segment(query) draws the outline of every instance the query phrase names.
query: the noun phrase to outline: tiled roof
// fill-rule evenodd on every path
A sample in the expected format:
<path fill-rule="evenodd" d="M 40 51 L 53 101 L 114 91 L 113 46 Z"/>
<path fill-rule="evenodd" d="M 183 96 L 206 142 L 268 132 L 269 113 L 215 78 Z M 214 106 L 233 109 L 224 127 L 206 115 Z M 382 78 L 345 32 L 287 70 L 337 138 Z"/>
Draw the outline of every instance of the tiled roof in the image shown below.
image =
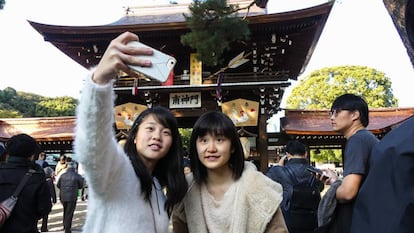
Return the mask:
<path fill-rule="evenodd" d="M 282 121 L 282 129 L 289 135 L 337 135 L 337 133 L 333 132 L 329 116 L 329 110 L 285 110 L 285 117 Z M 374 133 L 379 134 L 386 133 L 399 124 L 409 118 L 414 116 L 414 108 L 381 108 L 379 109 L 370 109 L 368 130 L 372 131 Z"/>
<path fill-rule="evenodd" d="M 43 118 L 4 118 L 0 119 L 0 140 L 6 140 L 15 134 L 24 133 L 28 134 L 35 138 L 38 141 L 46 141 L 69 140 L 73 140 L 75 124 L 75 117 L 45 117 Z"/>
<path fill-rule="evenodd" d="M 6 140 L 16 133 L 27 133 L 35 138 L 39 141 L 68 140 L 73 140 L 75 124 L 76 122 L 75 117 L 47 117 L 43 118 L 4 118 L 0 119 L 0 140 Z M 282 128 L 287 134 L 298 135 L 338 135 L 332 129 L 329 117 L 329 110 L 285 110 L 285 117 L 282 121 Z M 370 109 L 370 122 L 367 129 L 375 133 L 386 133 L 404 121 L 414 116 L 414 108 L 381 108 L 379 109 Z"/>

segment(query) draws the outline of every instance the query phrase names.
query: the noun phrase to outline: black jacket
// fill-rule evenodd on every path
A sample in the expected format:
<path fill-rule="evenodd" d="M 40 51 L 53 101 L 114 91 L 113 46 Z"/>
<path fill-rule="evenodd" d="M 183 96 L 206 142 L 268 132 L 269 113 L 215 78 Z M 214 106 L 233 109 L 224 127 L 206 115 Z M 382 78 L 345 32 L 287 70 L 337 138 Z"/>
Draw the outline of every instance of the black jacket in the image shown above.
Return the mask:
<path fill-rule="evenodd" d="M 9 157 L 7 162 L 0 164 L 0 201 L 3 201 L 12 195 L 29 168 L 37 170 L 28 180 L 20 195 L 16 205 L 10 217 L 6 222 L 4 226 L 0 229 L 0 233 L 7 233 L 11 232 L 16 233 L 38 233 L 37 226 L 37 221 L 45 214 L 50 212 L 52 207 L 51 196 L 47 186 L 45 176 L 43 171 L 38 169 L 34 162 L 32 162 L 25 158 L 15 157 Z"/>
<path fill-rule="evenodd" d="M 66 172 L 62 173 L 58 180 L 57 185 L 57 186 L 60 190 L 60 199 L 62 202 L 75 201 L 77 200 L 78 194 L 78 189 L 80 189 L 83 187 L 84 181 L 83 177 L 76 172 L 74 168 L 68 168 Z"/>

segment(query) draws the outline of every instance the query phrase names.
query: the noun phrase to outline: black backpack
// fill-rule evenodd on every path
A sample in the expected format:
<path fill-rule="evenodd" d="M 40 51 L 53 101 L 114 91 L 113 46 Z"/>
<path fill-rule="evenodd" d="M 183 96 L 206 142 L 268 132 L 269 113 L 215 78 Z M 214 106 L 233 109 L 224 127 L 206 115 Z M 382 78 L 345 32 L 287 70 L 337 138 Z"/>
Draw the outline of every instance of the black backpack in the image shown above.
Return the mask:
<path fill-rule="evenodd" d="M 285 167 L 288 174 L 292 182 L 292 187 L 288 188 L 288 193 L 285 206 L 284 207 L 284 216 L 288 227 L 290 232 L 301 231 L 312 231 L 317 228 L 318 224 L 317 215 L 318 206 L 321 199 L 320 191 L 315 184 L 315 178 L 311 176 L 305 181 L 300 183 L 294 175 L 292 171 L 289 167 Z"/>

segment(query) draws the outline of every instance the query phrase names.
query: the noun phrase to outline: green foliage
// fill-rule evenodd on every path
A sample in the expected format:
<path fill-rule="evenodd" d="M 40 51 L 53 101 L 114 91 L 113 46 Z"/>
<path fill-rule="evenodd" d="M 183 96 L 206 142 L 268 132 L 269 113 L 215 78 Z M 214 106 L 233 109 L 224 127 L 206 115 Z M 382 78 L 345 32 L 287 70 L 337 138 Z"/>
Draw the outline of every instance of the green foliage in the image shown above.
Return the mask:
<path fill-rule="evenodd" d="M 53 98 L 40 96 L 35 94 L 22 92 L 18 92 L 14 89 L 10 87 L 6 87 L 2 92 L 0 89 L 0 117 L 4 118 L 27 117 L 46 117 L 69 116 L 74 116 L 77 103 L 77 100 L 71 97 L 61 97 Z"/>
<path fill-rule="evenodd" d="M 19 112 L 15 111 L 9 110 L 0 109 L 0 118 L 21 118 L 22 116 Z"/>
<path fill-rule="evenodd" d="M 362 66 L 339 66 L 325 68 L 312 72 L 309 76 L 299 82 L 299 84 L 292 91 L 291 95 L 288 97 L 286 106 L 290 109 L 319 110 L 317 109 L 330 109 L 331 105 L 337 96 L 347 93 L 351 93 L 362 96 L 367 102 L 370 108 L 389 107 L 394 107 L 398 106 L 398 100 L 393 96 L 390 80 L 384 73 L 374 69 Z M 341 162 L 341 150 L 321 150 L 320 154 L 311 153 L 311 160 L 318 162 Z"/>
<path fill-rule="evenodd" d="M 179 132 L 182 138 L 183 147 L 188 149 L 190 144 L 190 139 L 192 131 L 192 128 L 181 128 L 180 127 Z"/>
<path fill-rule="evenodd" d="M 310 155 L 311 153 L 311 157 L 310 157 L 312 162 L 327 162 L 331 163 L 336 162 L 342 162 L 342 154 L 340 149 L 327 149 L 323 150 L 320 150 L 320 152 L 316 154 L 314 150 L 311 150 Z"/>
<path fill-rule="evenodd" d="M 238 6 L 233 4 L 228 5 L 226 0 L 195 0 L 189 7 L 192 16 L 189 16 L 184 14 L 187 24 L 191 31 L 191 32 L 181 36 L 181 44 L 189 46 L 197 51 L 197 59 L 201 61 L 208 66 L 216 66 L 223 63 L 222 56 L 225 51 L 230 48 L 230 44 L 238 40 L 248 39 L 250 32 L 248 26 L 248 22 L 237 16 Z"/>
<path fill-rule="evenodd" d="M 387 107 L 394 107 L 398 105 L 398 101 L 394 96 L 392 92 L 391 83 L 390 79 L 383 73 L 374 69 L 362 66 L 339 66 L 320 69 L 313 72 L 296 86 L 287 100 L 287 107 L 294 109 L 306 109 L 310 110 L 319 109 L 329 109 L 335 98 L 346 93 L 353 93 L 364 97 L 370 108 Z"/>
<path fill-rule="evenodd" d="M 8 87 L 1 92 L 0 93 L 0 99 L 2 103 L 1 108 L 3 110 L 9 110 L 17 112 L 17 113 L 23 117 L 37 116 L 36 115 L 36 103 L 43 97 L 36 95 L 27 93 L 19 92 L 18 93 L 15 89 Z"/>
<path fill-rule="evenodd" d="M 64 116 L 74 116 L 77 103 L 77 100 L 73 98 L 69 97 L 59 97 L 55 98 L 46 98 L 38 103 L 37 108 L 37 114 L 40 115 L 46 115 L 51 117 Z"/>
<path fill-rule="evenodd" d="M 2 10 L 3 9 L 6 2 L 4 1 L 6 0 L 0 0 L 0 10 Z"/>

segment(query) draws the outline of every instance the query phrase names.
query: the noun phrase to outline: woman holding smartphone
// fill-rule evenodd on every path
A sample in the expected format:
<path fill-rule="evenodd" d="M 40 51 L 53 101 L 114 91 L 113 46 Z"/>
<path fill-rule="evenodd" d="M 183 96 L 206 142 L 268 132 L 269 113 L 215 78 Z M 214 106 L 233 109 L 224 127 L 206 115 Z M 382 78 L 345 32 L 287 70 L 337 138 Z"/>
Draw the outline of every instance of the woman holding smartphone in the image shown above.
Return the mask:
<path fill-rule="evenodd" d="M 77 121 L 75 139 L 75 152 L 85 172 L 85 176 L 88 186 L 88 210 L 83 232 L 92 233 L 168 233 L 169 219 L 173 208 L 185 195 L 187 188 L 182 166 L 181 141 L 175 117 L 168 109 L 161 107 L 148 108 L 138 116 L 130 130 L 124 147 L 117 143 L 113 129 L 114 121 L 114 101 L 116 97 L 113 88 L 113 83 L 119 71 L 134 75 L 128 64 L 144 66 L 152 65 L 149 61 L 136 56 L 144 54 L 150 56 L 153 52 L 148 48 L 128 46 L 128 42 L 138 40 L 138 36 L 127 31 L 111 41 L 99 64 L 86 79 L 77 110 Z"/>

